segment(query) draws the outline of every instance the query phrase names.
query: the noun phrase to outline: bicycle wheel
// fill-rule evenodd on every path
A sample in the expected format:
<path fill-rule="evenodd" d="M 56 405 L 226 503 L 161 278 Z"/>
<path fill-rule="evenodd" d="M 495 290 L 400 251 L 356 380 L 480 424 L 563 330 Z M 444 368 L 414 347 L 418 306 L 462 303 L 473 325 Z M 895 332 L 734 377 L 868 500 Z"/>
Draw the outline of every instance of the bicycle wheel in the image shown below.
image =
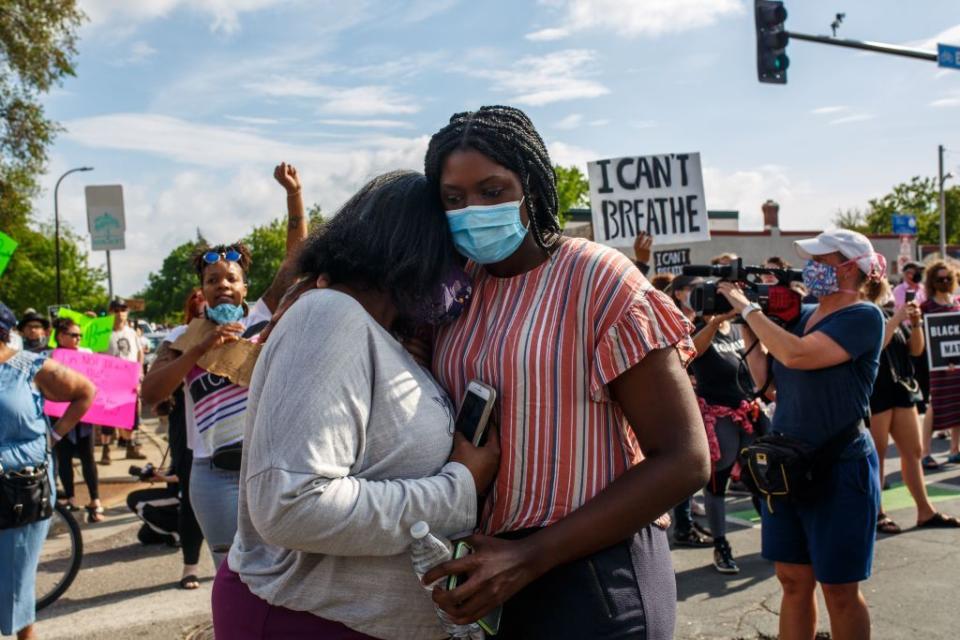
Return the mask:
<path fill-rule="evenodd" d="M 79 525 L 70 511 L 64 506 L 57 504 L 51 517 L 48 533 L 40 553 L 36 582 L 36 611 L 41 610 L 56 601 L 70 586 L 79 571 L 82 559 L 83 547 L 81 532 Z"/>

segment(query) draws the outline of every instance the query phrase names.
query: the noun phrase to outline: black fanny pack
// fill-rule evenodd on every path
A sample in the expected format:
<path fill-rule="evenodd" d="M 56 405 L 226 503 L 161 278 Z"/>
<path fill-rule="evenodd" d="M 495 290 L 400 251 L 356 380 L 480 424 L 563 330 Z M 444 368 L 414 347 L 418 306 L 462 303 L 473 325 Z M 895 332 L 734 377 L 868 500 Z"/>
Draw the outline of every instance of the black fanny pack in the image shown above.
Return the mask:
<path fill-rule="evenodd" d="M 802 441 L 779 433 L 772 433 L 758 438 L 740 452 L 742 469 L 741 480 L 754 495 L 767 502 L 768 510 L 774 512 L 773 499 L 777 498 L 796 504 L 808 504 L 819 499 L 828 485 L 832 472 L 832 468 L 848 445 L 856 439 L 861 432 L 862 420 L 836 436 L 819 448 Z"/>
<path fill-rule="evenodd" d="M 47 470 L 47 463 L 17 471 L 7 471 L 0 473 L 0 530 L 24 526 L 51 517 L 53 509 L 51 487 Z"/>
<path fill-rule="evenodd" d="M 219 447 L 214 451 L 211 457 L 211 464 L 216 468 L 229 471 L 239 471 L 241 467 L 243 441 Z"/>

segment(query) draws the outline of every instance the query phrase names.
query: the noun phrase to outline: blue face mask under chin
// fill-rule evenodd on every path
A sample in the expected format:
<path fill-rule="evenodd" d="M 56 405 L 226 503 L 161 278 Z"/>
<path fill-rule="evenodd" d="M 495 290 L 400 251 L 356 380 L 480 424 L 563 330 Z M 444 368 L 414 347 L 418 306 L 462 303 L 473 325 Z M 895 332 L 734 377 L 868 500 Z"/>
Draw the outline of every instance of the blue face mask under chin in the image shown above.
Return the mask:
<path fill-rule="evenodd" d="M 227 303 L 223 303 L 213 307 L 207 307 L 206 312 L 207 318 L 218 325 L 222 325 L 240 321 L 244 316 L 244 308 L 240 305 L 235 305 Z"/>
<path fill-rule="evenodd" d="M 486 206 L 469 206 L 461 209 L 446 212 L 454 243 L 461 254 L 479 264 L 491 264 L 499 262 L 509 257 L 517 250 L 529 231 L 522 223 L 520 213 L 521 200 Z"/>

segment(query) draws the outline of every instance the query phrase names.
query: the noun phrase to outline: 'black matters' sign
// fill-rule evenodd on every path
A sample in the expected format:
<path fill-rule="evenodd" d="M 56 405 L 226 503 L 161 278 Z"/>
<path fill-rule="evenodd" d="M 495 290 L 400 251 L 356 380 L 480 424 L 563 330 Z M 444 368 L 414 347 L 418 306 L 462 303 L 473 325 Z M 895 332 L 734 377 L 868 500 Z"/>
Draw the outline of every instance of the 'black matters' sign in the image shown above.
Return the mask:
<path fill-rule="evenodd" d="M 928 359 L 931 371 L 948 369 L 951 364 L 960 368 L 960 312 L 951 312 L 947 313 L 931 314 L 924 316 L 925 332 Z"/>
<path fill-rule="evenodd" d="M 674 249 L 654 252 L 654 273 L 672 273 L 679 276 L 682 272 L 682 267 L 691 264 L 690 253 L 690 249 Z"/>
<path fill-rule="evenodd" d="M 700 159 L 700 153 L 676 153 L 660 155 L 600 160 L 588 163 L 588 169 L 594 240 L 602 244 L 623 248 L 632 246 L 636 235 L 643 230 L 653 236 L 657 244 L 680 244 L 705 241 L 710 239 Z"/>

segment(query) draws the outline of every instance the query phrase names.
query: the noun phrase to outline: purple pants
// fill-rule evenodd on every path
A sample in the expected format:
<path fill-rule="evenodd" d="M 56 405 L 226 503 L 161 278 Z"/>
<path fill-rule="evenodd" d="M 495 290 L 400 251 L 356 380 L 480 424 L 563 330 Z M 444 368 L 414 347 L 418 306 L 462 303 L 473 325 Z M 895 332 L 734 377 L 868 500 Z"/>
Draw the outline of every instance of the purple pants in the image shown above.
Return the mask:
<path fill-rule="evenodd" d="M 226 561 L 220 564 L 213 587 L 212 602 L 215 637 L 233 640 L 309 639 L 324 640 L 377 640 L 372 637 L 349 628 L 341 623 L 325 619 L 306 612 L 296 611 L 272 605 L 252 593 L 241 580 L 239 575 L 230 569 Z"/>

